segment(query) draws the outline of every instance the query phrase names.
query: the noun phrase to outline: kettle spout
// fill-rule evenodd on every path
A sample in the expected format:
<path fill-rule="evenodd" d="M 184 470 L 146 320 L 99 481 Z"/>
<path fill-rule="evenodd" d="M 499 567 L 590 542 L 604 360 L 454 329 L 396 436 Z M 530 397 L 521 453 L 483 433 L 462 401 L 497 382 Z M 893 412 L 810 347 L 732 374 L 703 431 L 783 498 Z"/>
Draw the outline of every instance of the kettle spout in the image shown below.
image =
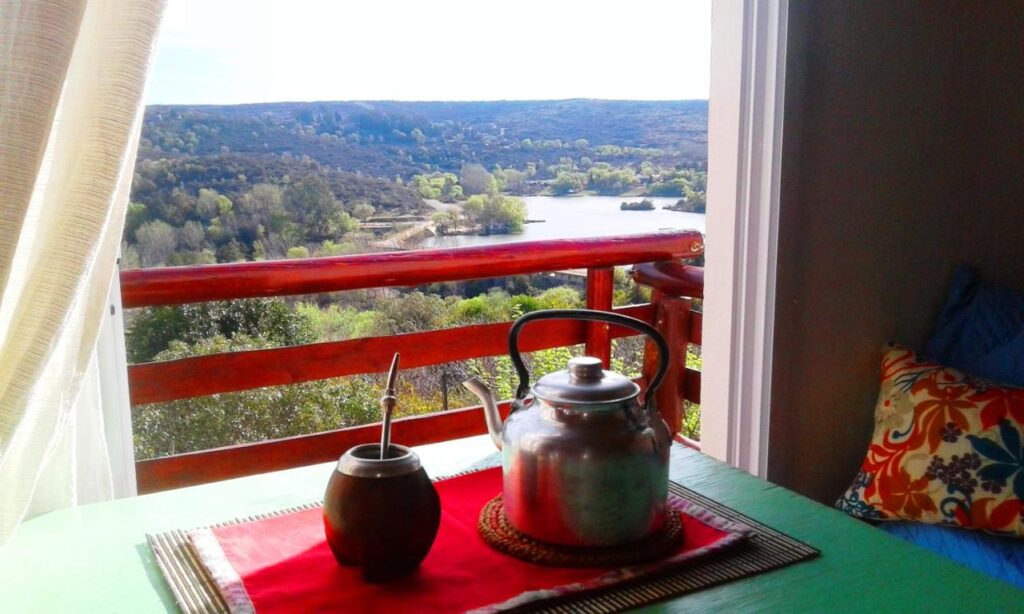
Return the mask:
<path fill-rule="evenodd" d="M 499 450 L 502 448 L 502 422 L 494 395 L 490 389 L 477 377 L 472 377 L 462 382 L 463 386 L 475 394 L 480 400 L 482 404 L 488 431 L 493 442 Z"/>

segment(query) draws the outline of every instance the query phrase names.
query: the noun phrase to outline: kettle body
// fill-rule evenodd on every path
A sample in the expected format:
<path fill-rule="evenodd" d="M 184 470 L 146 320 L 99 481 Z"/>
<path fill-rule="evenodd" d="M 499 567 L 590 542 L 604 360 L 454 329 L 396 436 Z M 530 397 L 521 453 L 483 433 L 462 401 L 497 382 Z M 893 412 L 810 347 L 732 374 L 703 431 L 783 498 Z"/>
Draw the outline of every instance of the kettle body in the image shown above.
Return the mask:
<path fill-rule="evenodd" d="M 649 537 L 664 525 L 666 513 L 670 432 L 653 405 L 653 394 L 667 370 L 668 347 L 656 329 L 639 320 L 611 313 L 585 310 L 554 310 L 533 312 L 517 320 L 510 333 L 510 352 L 521 382 L 509 416 L 502 425 L 493 394 L 477 379 L 465 384 L 483 400 L 490 433 L 502 452 L 504 513 L 512 526 L 529 537 L 548 543 L 571 546 L 601 546 L 622 545 Z M 598 321 L 631 327 L 651 337 L 659 349 L 660 364 L 643 405 L 639 401 L 640 388 L 626 376 L 603 369 L 600 359 L 584 356 L 571 359 L 567 369 L 544 376 L 532 386 L 518 350 L 518 334 L 523 325 L 535 320 L 559 318 Z"/>

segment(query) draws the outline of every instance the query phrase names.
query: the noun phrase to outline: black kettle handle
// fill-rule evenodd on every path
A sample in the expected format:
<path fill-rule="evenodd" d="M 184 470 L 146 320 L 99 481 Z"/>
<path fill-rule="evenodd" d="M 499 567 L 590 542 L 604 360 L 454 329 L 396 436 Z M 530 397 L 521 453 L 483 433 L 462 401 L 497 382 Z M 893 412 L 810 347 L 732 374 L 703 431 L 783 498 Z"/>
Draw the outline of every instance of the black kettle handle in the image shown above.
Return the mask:
<path fill-rule="evenodd" d="M 654 393 L 662 383 L 669 366 L 669 349 L 666 341 L 659 331 L 647 323 L 635 318 L 605 311 L 577 309 L 555 309 L 531 312 L 522 316 L 513 323 L 509 333 L 509 353 L 519 378 L 519 386 L 516 393 L 516 400 L 520 401 L 526 396 L 530 388 L 529 373 L 523 361 L 518 345 L 519 333 L 523 326 L 534 321 L 556 319 L 570 319 L 601 322 L 623 326 L 633 329 L 645 335 L 653 341 L 658 348 L 659 366 L 646 392 L 647 405 L 650 406 Z"/>

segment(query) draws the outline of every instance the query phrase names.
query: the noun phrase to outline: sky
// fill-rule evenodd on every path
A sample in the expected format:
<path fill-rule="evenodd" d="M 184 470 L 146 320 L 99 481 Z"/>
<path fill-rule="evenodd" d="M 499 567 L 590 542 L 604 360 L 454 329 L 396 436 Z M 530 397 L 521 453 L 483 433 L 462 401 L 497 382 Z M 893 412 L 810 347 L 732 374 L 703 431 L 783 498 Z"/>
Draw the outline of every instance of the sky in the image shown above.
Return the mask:
<path fill-rule="evenodd" d="M 592 98 L 662 100 L 708 98 L 710 45 L 710 0 L 333 0 L 169 0 L 146 96 L 147 104 L 230 104 L 256 102 L 334 100 L 476 100 Z"/>

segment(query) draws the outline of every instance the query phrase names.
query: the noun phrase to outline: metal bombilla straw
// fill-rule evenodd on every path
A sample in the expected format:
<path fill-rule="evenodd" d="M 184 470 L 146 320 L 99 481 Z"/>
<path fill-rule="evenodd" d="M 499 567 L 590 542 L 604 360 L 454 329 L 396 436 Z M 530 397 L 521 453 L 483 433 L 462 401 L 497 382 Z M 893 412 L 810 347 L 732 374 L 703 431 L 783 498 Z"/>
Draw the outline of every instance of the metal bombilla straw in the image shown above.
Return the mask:
<path fill-rule="evenodd" d="M 385 460 L 390 446 L 392 413 L 397 401 L 395 386 L 396 382 L 400 357 L 400 353 L 395 353 L 388 373 L 385 393 L 380 400 L 383 413 L 382 429 L 380 451 L 380 460 Z"/>

